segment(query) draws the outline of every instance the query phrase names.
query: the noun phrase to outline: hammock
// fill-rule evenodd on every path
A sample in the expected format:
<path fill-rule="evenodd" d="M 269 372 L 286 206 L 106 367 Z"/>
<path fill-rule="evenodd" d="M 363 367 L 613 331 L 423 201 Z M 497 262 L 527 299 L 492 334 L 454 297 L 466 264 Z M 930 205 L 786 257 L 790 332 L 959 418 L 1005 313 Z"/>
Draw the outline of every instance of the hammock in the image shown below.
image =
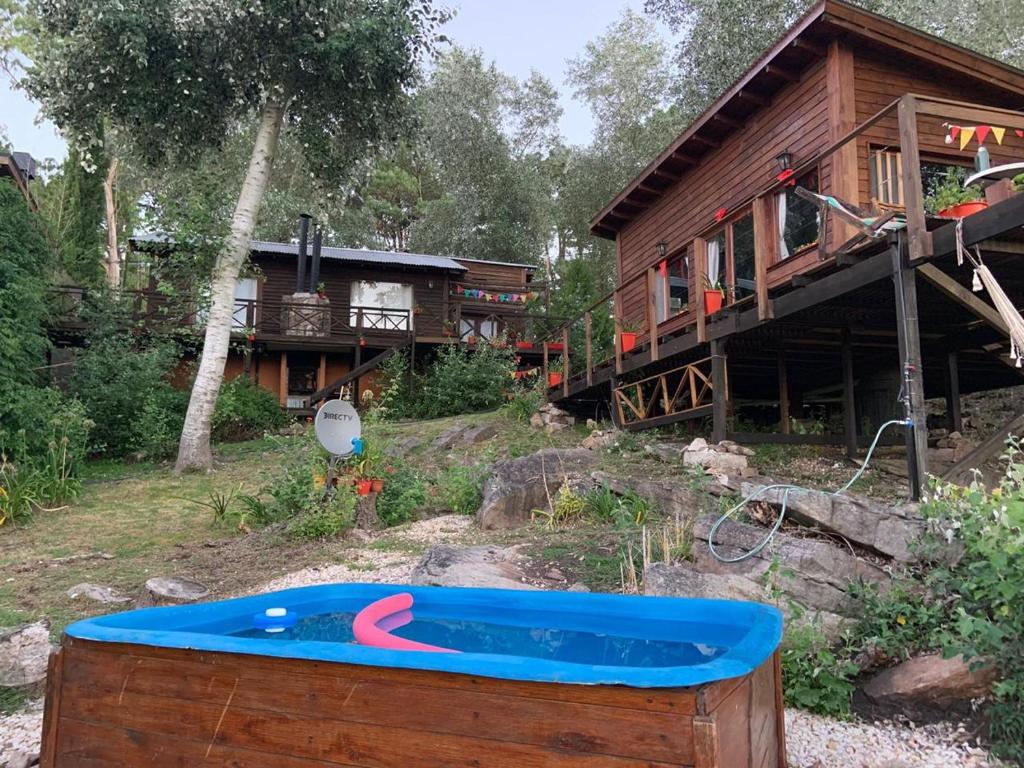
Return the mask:
<path fill-rule="evenodd" d="M 961 267 L 966 259 L 974 268 L 972 287 L 973 292 L 987 291 L 995 308 L 1006 324 L 1010 338 L 1010 356 L 1017 368 L 1022 368 L 1022 351 L 1024 351 L 1024 320 L 1012 302 L 989 269 L 981 260 L 980 250 L 975 245 L 973 254 L 963 244 L 963 219 L 959 219 L 956 224 L 957 265 Z"/>
<path fill-rule="evenodd" d="M 794 193 L 810 201 L 826 206 L 837 214 L 841 218 L 859 229 L 871 237 L 877 237 L 886 232 L 897 231 L 906 227 L 905 219 L 892 212 L 876 216 L 864 216 L 857 207 L 847 203 L 833 196 L 818 194 L 804 188 L 798 187 Z"/>

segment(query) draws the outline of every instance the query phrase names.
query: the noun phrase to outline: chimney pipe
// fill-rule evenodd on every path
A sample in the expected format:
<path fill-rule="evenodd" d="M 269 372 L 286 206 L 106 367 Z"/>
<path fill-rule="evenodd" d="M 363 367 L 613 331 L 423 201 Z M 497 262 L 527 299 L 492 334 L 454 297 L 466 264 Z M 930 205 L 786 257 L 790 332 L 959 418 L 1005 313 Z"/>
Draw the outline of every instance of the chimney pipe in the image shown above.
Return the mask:
<path fill-rule="evenodd" d="M 306 268 L 308 256 L 308 238 L 309 224 L 311 218 L 309 214 L 301 214 L 299 220 L 299 246 L 297 262 L 296 289 L 295 293 L 301 293 L 304 291 L 306 279 Z"/>
<path fill-rule="evenodd" d="M 316 292 L 319 281 L 321 253 L 323 234 L 321 226 L 317 226 L 314 230 L 314 234 L 312 248 L 312 257 L 309 280 L 309 292 L 312 293 Z"/>

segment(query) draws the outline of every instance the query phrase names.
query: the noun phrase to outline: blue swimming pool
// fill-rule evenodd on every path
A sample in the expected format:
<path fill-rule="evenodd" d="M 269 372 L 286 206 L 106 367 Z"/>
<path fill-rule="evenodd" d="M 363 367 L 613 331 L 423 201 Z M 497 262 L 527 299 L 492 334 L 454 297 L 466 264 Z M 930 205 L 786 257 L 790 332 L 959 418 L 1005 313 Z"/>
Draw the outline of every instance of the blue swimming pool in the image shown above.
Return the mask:
<path fill-rule="evenodd" d="M 204 604 L 139 610 L 82 621 L 67 627 L 68 636 L 85 640 L 337 662 L 362 665 L 451 672 L 506 679 L 577 684 L 620 684 L 635 687 L 690 686 L 751 673 L 770 657 L 782 637 L 782 616 L 774 607 L 748 602 L 577 593 L 357 584 L 343 584 L 302 588 Z M 361 646 L 352 636 L 355 617 L 372 603 L 407 592 L 414 602 L 411 609 L 378 622 L 373 627 L 396 638 L 456 651 L 448 654 Z"/>

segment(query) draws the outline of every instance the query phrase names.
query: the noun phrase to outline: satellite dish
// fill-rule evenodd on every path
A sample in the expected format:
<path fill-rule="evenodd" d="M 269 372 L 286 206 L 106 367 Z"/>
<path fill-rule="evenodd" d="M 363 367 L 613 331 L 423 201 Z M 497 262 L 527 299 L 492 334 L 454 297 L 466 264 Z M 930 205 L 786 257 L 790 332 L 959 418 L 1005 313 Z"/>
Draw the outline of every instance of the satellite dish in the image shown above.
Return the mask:
<path fill-rule="evenodd" d="M 324 403 L 316 414 L 314 425 L 315 434 L 322 447 L 334 456 L 347 457 L 355 452 L 356 441 L 361 440 L 361 420 L 356 410 L 348 400 L 334 399 Z"/>

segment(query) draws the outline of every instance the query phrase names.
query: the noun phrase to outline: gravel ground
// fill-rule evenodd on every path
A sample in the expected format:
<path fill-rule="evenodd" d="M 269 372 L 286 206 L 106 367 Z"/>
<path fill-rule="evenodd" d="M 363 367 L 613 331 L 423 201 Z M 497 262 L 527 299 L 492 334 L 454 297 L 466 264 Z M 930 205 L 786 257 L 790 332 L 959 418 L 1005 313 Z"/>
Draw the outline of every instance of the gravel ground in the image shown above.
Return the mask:
<path fill-rule="evenodd" d="M 786 735 L 790 768 L 998 768 L 999 763 L 988 759 L 984 750 L 962 744 L 963 733 L 953 724 L 937 724 L 913 728 L 887 723 L 840 722 L 793 710 L 786 710 L 787 731 Z M 42 715 L 42 701 L 34 702 L 26 712 L 0 718 L 0 768 L 14 761 L 16 753 L 38 754 Z"/>

